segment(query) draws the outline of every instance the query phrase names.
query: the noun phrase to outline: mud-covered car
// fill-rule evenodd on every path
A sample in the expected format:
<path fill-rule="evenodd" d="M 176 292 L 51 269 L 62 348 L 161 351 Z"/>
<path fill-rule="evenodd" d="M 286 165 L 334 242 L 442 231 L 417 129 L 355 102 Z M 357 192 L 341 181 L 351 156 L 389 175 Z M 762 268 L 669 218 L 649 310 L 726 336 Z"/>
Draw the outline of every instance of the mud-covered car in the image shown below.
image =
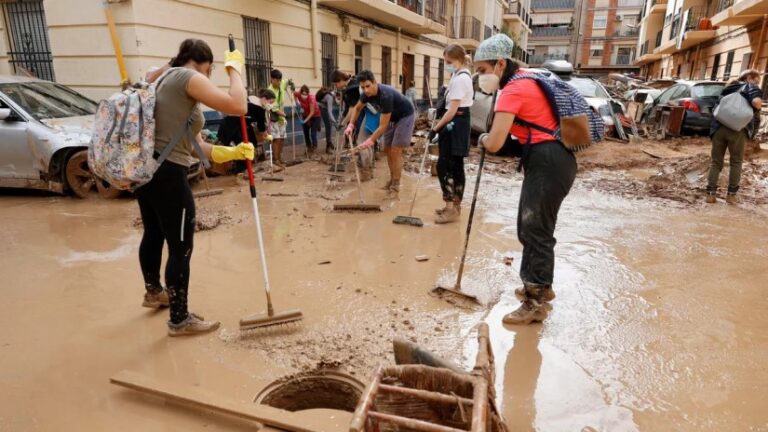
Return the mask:
<path fill-rule="evenodd" d="M 90 172 L 87 161 L 87 150 L 91 137 L 94 116 L 97 106 L 96 102 L 63 85 L 33 78 L 14 76 L 0 76 L 0 187 L 38 189 L 64 194 L 69 193 L 79 197 L 88 197 L 95 189 L 103 197 L 111 198 L 119 195 L 120 191 L 97 179 Z M 189 177 L 196 177 L 201 167 L 197 164 L 190 169 Z"/>
<path fill-rule="evenodd" d="M 642 121 L 650 123 L 661 117 L 659 113 L 674 107 L 683 107 L 685 110 L 680 132 L 685 135 L 698 134 L 705 135 L 709 132 L 712 121 L 712 111 L 725 87 L 725 82 L 709 81 L 698 81 L 680 80 L 662 92 L 647 109 Z"/>

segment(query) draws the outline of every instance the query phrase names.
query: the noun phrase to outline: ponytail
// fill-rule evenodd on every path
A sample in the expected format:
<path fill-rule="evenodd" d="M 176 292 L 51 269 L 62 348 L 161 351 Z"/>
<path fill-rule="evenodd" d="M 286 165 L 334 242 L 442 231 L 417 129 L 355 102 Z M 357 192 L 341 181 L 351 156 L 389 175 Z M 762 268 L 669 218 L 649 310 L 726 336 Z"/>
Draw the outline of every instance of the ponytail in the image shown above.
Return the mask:
<path fill-rule="evenodd" d="M 512 59 L 506 58 L 506 66 L 504 71 L 500 79 L 500 88 L 504 88 L 508 84 L 511 79 L 520 69 L 519 65 L 516 61 Z"/>
<path fill-rule="evenodd" d="M 213 63 L 213 55 L 210 47 L 205 41 L 198 39 L 186 39 L 181 43 L 177 55 L 171 59 L 170 64 L 171 67 L 181 67 L 185 65 L 190 61 L 193 61 L 199 64 L 208 63 Z"/>

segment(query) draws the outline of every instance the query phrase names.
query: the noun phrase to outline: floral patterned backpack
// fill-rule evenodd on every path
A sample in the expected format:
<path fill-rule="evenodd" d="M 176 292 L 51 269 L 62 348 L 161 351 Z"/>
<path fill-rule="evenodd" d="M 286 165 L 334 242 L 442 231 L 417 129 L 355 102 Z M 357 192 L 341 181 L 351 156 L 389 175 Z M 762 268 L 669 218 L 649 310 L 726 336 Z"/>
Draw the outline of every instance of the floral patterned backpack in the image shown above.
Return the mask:
<path fill-rule="evenodd" d="M 196 107 L 192 111 L 184 123 L 179 128 L 157 159 L 153 158 L 155 150 L 155 116 L 156 92 L 166 76 L 177 68 L 171 68 L 162 75 L 154 85 L 145 84 L 114 94 L 109 98 L 101 101 L 96 112 L 92 136 L 88 154 L 88 163 L 93 173 L 117 189 L 126 190 L 133 190 L 149 182 L 159 167 L 182 138 L 185 132 L 191 131 L 189 126 Z M 189 137 L 195 145 L 195 137 Z"/>

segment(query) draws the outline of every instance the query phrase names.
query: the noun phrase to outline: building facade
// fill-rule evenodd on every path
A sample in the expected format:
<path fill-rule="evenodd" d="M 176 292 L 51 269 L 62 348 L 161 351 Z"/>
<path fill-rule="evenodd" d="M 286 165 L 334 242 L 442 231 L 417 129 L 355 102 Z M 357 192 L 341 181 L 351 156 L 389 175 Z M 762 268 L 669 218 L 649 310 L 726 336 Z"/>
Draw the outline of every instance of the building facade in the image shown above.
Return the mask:
<path fill-rule="evenodd" d="M 581 16 L 581 7 L 584 0 L 531 0 L 531 32 L 528 44 L 531 66 L 538 66 L 548 60 L 566 60 L 573 63 L 576 56 L 575 44 Z"/>
<path fill-rule="evenodd" d="M 668 78 L 729 81 L 746 69 L 755 68 L 762 72 L 768 72 L 768 32 L 766 28 L 768 21 L 768 0 L 690 0 L 662 2 L 650 0 L 645 5 L 638 48 L 640 54 L 636 61 L 642 76 L 655 79 Z M 763 78 L 763 88 L 765 93 L 768 81 Z"/>
<path fill-rule="evenodd" d="M 640 29 L 641 11 L 644 5 L 644 0 L 584 0 L 586 9 L 585 19 L 582 24 L 577 45 L 577 60 L 574 65 L 582 73 L 595 76 L 606 75 L 613 72 L 624 73 L 636 72 L 639 68 L 634 64 L 637 48 L 637 42 Z"/>
<path fill-rule="evenodd" d="M 500 30 L 503 25 L 508 4 L 499 0 L 206 0 L 111 0 L 107 2 L 88 0 L 0 0 L 4 20 L 0 32 L 0 74 L 31 74 L 67 85 L 97 100 L 111 94 L 118 88 L 121 78 L 105 14 L 107 6 L 113 16 L 129 79 L 137 82 L 151 67 L 164 64 L 175 54 L 181 41 L 189 37 L 204 39 L 212 46 L 217 63 L 222 61 L 229 33 L 233 34 L 246 59 L 246 76 L 248 88 L 257 89 L 268 85 L 269 70 L 276 68 L 298 85 L 306 84 L 315 89 L 328 82 L 329 73 L 336 68 L 355 73 L 370 68 L 381 81 L 402 90 L 412 80 L 425 99 L 429 93 L 435 97 L 439 87 L 447 82 L 442 56 L 444 46 L 455 41 L 473 51 L 482 40 Z M 218 85 L 225 86 L 227 79 L 220 64 L 212 77 Z"/>

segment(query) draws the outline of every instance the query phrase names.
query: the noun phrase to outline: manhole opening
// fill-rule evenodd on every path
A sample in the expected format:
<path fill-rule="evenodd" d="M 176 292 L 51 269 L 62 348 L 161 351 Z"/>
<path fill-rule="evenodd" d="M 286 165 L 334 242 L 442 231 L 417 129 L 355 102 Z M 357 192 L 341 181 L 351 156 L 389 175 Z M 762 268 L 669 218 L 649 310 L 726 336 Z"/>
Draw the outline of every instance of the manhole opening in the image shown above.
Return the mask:
<path fill-rule="evenodd" d="M 314 409 L 332 409 L 350 412 L 354 412 L 365 386 L 353 377 L 337 372 L 320 373 L 314 372 L 306 374 L 295 375 L 278 380 L 269 385 L 256 396 L 255 403 L 262 404 L 293 412 Z"/>

